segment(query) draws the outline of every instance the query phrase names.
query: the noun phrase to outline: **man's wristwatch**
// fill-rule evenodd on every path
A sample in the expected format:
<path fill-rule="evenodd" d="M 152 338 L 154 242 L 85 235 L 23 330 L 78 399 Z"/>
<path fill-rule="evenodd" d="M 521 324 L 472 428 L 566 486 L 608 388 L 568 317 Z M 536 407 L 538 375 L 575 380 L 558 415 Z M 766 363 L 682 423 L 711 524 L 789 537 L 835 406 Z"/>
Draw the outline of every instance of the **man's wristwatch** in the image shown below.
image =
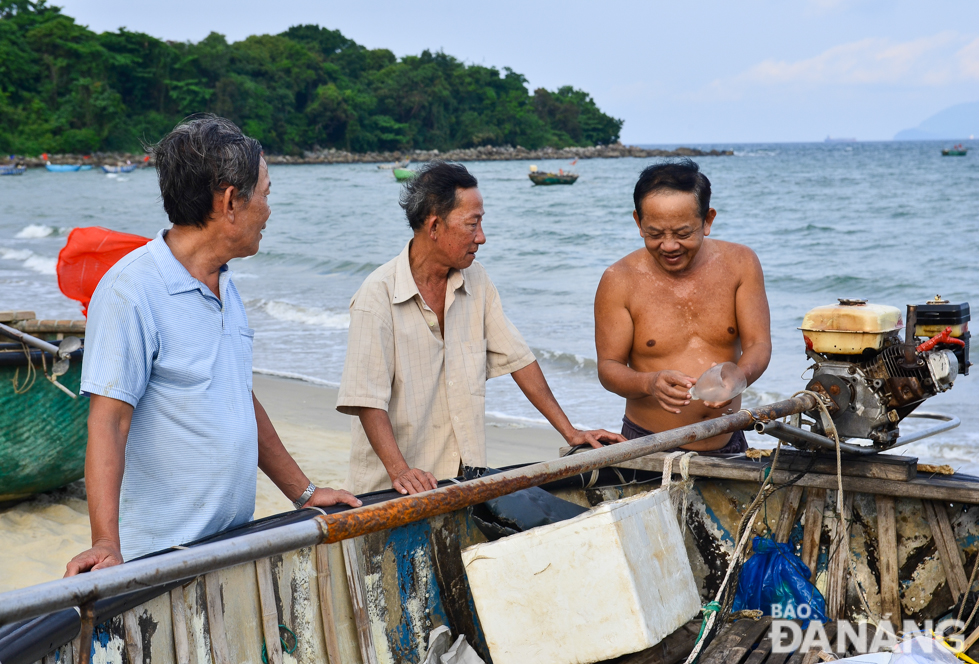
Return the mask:
<path fill-rule="evenodd" d="M 300 497 L 296 499 L 293 503 L 296 509 L 302 509 L 306 502 L 311 498 L 315 491 L 317 487 L 311 482 L 306 489 Z"/>

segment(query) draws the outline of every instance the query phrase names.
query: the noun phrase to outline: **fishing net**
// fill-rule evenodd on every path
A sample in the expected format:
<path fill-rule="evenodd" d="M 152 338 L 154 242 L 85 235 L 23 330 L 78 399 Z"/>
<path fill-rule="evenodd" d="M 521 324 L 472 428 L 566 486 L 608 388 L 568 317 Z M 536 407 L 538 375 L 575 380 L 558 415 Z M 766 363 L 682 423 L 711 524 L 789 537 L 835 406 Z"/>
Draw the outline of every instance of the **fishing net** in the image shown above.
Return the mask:
<path fill-rule="evenodd" d="M 87 308 L 96 287 L 104 274 L 118 261 L 131 252 L 149 242 L 149 238 L 114 231 L 100 227 L 75 228 L 69 234 L 66 245 L 59 254 L 57 272 L 59 288 L 65 296 L 81 303 L 83 313 L 87 318 Z"/>

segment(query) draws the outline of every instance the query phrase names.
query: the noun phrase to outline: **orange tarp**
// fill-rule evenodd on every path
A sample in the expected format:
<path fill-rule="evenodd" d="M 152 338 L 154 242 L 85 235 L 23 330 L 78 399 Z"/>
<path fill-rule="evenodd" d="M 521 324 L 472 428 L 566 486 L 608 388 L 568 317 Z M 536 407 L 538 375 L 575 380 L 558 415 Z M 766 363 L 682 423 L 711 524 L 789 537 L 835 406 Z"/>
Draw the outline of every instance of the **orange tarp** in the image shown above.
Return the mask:
<path fill-rule="evenodd" d="M 66 297 L 79 301 L 82 305 L 83 314 L 87 317 L 87 308 L 95 289 L 104 274 L 118 261 L 131 252 L 149 242 L 149 238 L 113 231 L 100 227 L 75 228 L 69 234 L 66 245 L 59 254 L 57 266 L 58 287 Z"/>

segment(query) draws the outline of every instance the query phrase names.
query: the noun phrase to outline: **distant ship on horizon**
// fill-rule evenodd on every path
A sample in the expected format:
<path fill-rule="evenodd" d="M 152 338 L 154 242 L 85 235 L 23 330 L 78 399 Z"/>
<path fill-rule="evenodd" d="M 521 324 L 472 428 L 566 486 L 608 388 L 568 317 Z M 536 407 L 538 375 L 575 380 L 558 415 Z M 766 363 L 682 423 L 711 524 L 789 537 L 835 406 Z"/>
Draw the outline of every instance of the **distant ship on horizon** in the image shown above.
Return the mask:
<path fill-rule="evenodd" d="M 837 137 L 827 136 L 823 142 L 830 143 L 853 143 L 857 142 L 857 139 L 853 137 Z"/>

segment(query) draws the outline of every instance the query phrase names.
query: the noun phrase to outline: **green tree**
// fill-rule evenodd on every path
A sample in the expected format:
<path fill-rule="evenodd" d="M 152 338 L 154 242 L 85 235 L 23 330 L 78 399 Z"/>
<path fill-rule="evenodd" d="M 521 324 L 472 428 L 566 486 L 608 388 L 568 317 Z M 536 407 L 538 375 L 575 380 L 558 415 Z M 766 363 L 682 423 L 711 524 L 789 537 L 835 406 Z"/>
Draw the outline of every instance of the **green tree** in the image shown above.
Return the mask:
<path fill-rule="evenodd" d="M 467 65 L 445 53 L 428 51 L 399 59 L 388 49 L 368 49 L 336 31 L 314 25 L 297 25 L 280 34 L 252 36 L 230 45 L 223 35 L 212 33 L 198 43 L 168 42 L 123 28 L 116 32 L 94 33 L 43 0 L 0 0 L 0 150 L 26 153 L 140 149 L 140 143 L 155 141 L 185 116 L 206 110 L 229 117 L 272 152 L 297 154 L 314 147 L 359 151 L 425 148 L 447 149 L 485 145 L 522 145 L 529 148 L 607 143 L 617 140 L 623 122 L 603 113 L 588 93 L 566 85 L 555 92 L 539 89 L 530 95 L 526 79 L 514 70 Z"/>

